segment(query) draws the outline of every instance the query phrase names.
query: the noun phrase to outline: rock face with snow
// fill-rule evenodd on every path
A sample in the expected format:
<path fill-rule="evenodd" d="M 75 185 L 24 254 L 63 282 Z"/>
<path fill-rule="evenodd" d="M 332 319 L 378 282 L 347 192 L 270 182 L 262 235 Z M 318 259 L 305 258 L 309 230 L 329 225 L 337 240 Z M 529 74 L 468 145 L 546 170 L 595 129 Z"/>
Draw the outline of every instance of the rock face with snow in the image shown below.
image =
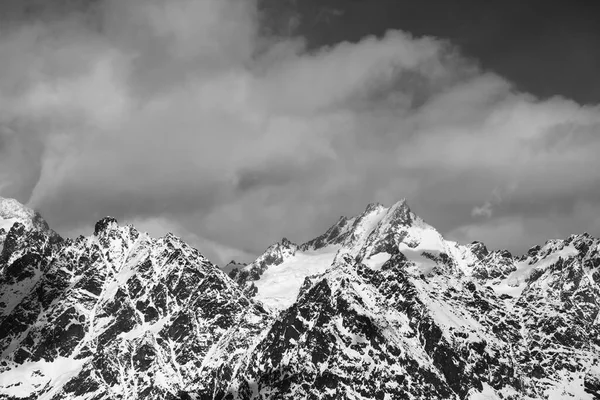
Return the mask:
<path fill-rule="evenodd" d="M 481 242 L 462 245 L 448 240 L 412 212 L 404 200 L 388 207 L 373 203 L 357 217 L 343 217 L 322 235 L 299 246 L 284 238 L 249 265 L 230 264 L 226 275 L 198 252 L 171 234 L 157 240 L 106 217 L 97 223 L 93 236 L 63 240 L 42 224 L 11 223 L 0 257 L 0 398 L 87 399 L 430 399 L 600 399 L 600 241 L 586 234 L 546 242 L 517 257 L 505 251 L 490 250 Z"/>
<path fill-rule="evenodd" d="M 284 257 L 267 257 L 277 246 L 272 246 L 260 259 L 260 274 L 246 275 L 238 283 L 253 288 L 251 292 L 277 314 L 276 320 L 232 383 L 232 392 L 240 398 L 555 398 L 594 398 L 600 396 L 599 288 L 600 280 L 600 241 L 587 235 L 573 236 L 566 240 L 554 240 L 533 248 L 525 255 L 516 257 L 506 250 L 490 251 L 479 241 L 464 246 L 444 239 L 436 230 L 410 211 L 404 200 L 388 208 L 373 203 L 359 216 L 341 219 L 323 235 L 303 245 L 295 246 Z M 367 379 L 360 379 L 358 371 L 367 371 Z M 417 377 L 429 377 L 426 382 L 413 380 Z M 317 259 L 314 254 L 328 254 Z M 251 264 L 244 269 L 256 268 Z"/>
<path fill-rule="evenodd" d="M 0 197 L 0 251 L 12 226 L 16 223 L 21 224 L 27 230 L 35 229 L 35 230 L 44 232 L 56 240 L 60 239 L 59 235 L 55 232 L 51 230 L 46 222 L 39 213 L 22 205 L 14 199 Z"/>
<path fill-rule="evenodd" d="M 10 230 L 0 266 L 1 293 L 11 295 L 2 297 L 0 320 L 0 351 L 0 397 L 21 398 L 167 399 L 185 397 L 189 391 L 209 398 L 226 382 L 255 336 L 267 325 L 270 317 L 261 305 L 245 297 L 238 286 L 197 251 L 170 234 L 160 239 L 153 239 L 129 226 L 121 227 L 111 217 L 97 222 L 93 236 L 53 244 L 46 233 L 16 223 Z"/>

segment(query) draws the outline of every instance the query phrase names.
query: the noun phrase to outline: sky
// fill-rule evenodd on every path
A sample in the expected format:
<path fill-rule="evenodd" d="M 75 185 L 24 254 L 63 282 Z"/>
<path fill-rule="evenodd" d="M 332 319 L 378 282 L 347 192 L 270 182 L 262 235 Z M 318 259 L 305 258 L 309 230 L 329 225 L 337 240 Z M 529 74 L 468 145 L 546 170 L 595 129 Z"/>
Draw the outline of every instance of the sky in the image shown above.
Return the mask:
<path fill-rule="evenodd" d="M 52 227 L 64 236 L 89 235 L 98 219 L 108 214 L 158 236 L 170 231 L 184 238 L 215 262 L 250 261 L 282 236 L 301 243 L 321 234 L 342 215 L 357 215 L 372 201 L 388 205 L 404 197 L 413 210 L 447 237 L 462 242 L 483 241 L 491 248 L 506 248 L 517 254 L 548 239 L 586 232 L 600 236 L 600 80 L 600 31 L 590 4 L 531 2 L 432 1 L 300 0 L 3 0 L 0 4 L 0 196 L 14 198 L 40 211 Z"/>

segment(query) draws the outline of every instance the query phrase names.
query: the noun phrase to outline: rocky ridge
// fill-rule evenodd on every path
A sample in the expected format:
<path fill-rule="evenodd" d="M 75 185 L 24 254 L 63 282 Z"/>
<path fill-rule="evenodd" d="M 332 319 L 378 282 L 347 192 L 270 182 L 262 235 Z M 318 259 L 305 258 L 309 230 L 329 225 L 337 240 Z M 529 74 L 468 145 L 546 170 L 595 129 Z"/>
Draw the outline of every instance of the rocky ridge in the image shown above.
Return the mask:
<path fill-rule="evenodd" d="M 234 371 L 239 359 L 271 318 L 260 304 L 244 296 L 239 287 L 198 252 L 171 234 L 156 240 L 130 226 L 119 226 L 113 218 L 105 218 L 98 222 L 93 235 L 52 245 L 47 233 L 15 223 L 10 229 L 7 240 L 16 241 L 14 246 L 4 248 L 0 270 L 1 293 L 5 294 L 0 303 L 0 353 L 0 395 L 9 398 L 27 398 L 152 399 L 185 398 L 189 393 L 209 399 Z"/>

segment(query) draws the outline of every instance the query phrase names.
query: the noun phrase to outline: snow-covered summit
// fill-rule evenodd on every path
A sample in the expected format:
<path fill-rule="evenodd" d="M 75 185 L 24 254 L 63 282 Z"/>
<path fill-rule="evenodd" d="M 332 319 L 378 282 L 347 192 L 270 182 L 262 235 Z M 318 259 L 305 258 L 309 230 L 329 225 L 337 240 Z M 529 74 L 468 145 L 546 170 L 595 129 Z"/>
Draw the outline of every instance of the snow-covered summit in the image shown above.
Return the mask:
<path fill-rule="evenodd" d="M 107 231 L 118 229 L 119 225 L 118 226 L 118 222 L 115 218 L 108 216 L 107 216 L 98 221 L 95 225 L 94 233 L 97 237 L 98 236 Z"/>
<path fill-rule="evenodd" d="M 60 237 L 57 233 L 50 229 L 47 223 L 39 213 L 25 206 L 14 199 L 0 197 L 0 252 L 1 252 L 10 231 L 15 225 L 24 231 L 37 231 L 46 233 L 54 240 L 60 240 Z"/>
<path fill-rule="evenodd" d="M 298 246 L 285 239 L 269 247 L 256 261 L 239 269 L 232 269 L 229 275 L 267 305 L 276 309 L 283 309 L 293 303 L 306 277 L 321 273 L 348 258 L 358 260 L 373 268 L 377 269 L 394 254 L 404 253 L 415 263 L 423 274 L 431 271 L 435 262 L 432 258 L 439 257 L 458 258 L 454 265 L 467 269 L 476 258 L 467 247 L 446 240 L 432 227 L 411 211 L 405 198 L 388 207 L 375 203 L 370 203 L 361 214 L 349 218 L 343 216 L 323 234 Z"/>
<path fill-rule="evenodd" d="M 14 223 L 18 222 L 23 225 L 28 229 L 34 228 L 48 230 L 48 226 L 39 213 L 25 206 L 14 199 L 0 197 L 0 229 L 4 229 L 5 232 L 8 232 Z"/>

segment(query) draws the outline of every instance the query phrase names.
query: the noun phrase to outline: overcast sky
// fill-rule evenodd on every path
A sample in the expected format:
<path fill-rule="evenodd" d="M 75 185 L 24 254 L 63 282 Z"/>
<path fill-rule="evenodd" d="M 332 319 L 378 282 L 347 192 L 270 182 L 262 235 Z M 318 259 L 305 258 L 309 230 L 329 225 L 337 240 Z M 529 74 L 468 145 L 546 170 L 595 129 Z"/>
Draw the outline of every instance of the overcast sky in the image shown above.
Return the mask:
<path fill-rule="evenodd" d="M 568 7 L 543 7 L 547 2 L 529 2 L 530 7 L 511 5 L 525 2 L 502 2 L 458 1 L 453 9 L 446 2 L 334 1 L 170 0 L 100 0 L 96 1 L 4 0 L 0 3 L 0 195 L 17 199 L 41 211 L 52 227 L 63 235 L 90 234 L 95 221 L 108 214 L 156 235 L 173 230 L 219 264 L 232 258 L 248 261 L 282 236 L 301 243 L 321 233 L 341 215 L 357 215 L 370 201 L 390 204 L 405 196 L 412 209 L 447 237 L 464 242 L 482 240 L 492 248 L 506 248 L 517 253 L 545 240 L 585 231 L 600 236 L 600 60 L 600 33 L 589 9 Z"/>

